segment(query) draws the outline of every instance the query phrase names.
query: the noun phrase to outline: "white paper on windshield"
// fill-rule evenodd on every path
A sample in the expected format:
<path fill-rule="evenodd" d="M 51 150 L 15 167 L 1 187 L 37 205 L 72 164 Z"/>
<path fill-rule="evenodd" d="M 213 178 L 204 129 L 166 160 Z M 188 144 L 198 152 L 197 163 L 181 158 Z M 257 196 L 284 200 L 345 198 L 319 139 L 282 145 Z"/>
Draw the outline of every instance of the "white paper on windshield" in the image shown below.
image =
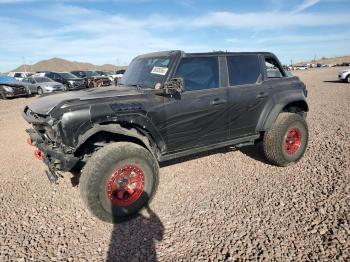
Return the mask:
<path fill-rule="evenodd" d="M 157 66 L 153 67 L 152 71 L 151 72 L 152 74 L 165 75 L 167 73 L 168 69 L 169 68 L 163 67 L 155 67 Z"/>

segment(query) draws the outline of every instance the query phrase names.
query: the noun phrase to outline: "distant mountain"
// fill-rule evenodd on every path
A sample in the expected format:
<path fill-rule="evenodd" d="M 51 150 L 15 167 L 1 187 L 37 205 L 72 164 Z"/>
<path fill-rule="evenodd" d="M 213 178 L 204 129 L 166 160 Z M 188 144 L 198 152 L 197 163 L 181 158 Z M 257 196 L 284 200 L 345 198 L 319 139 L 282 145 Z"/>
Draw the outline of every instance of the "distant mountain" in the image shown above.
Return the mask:
<path fill-rule="evenodd" d="M 99 65 L 95 65 L 90 63 L 85 63 L 81 62 L 71 61 L 59 58 L 51 58 L 53 59 L 43 60 L 38 62 L 32 65 L 22 65 L 17 68 L 12 70 L 13 71 L 22 72 L 26 71 L 30 72 L 43 71 L 63 71 L 84 70 L 115 70 L 124 69 L 128 67 L 126 66 L 117 66 L 110 64 Z"/>
<path fill-rule="evenodd" d="M 312 64 L 325 64 L 330 65 L 341 64 L 347 62 L 345 63 L 350 63 L 350 55 L 346 56 L 332 57 L 331 58 L 321 57 L 323 58 L 314 61 L 310 61 L 300 62 L 295 65 Z"/>

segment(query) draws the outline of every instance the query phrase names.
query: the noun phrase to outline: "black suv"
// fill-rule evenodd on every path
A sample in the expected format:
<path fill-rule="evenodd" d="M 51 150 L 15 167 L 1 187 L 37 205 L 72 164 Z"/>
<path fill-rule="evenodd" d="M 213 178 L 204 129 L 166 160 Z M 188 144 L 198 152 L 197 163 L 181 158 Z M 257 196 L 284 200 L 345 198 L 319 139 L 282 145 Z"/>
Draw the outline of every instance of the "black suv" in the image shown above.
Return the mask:
<path fill-rule="evenodd" d="M 266 157 L 273 165 L 286 166 L 299 160 L 306 150 L 308 139 L 308 129 L 305 119 L 308 108 L 306 100 L 307 92 L 305 85 L 296 77 L 286 73 L 273 53 L 229 53 L 225 52 L 205 53 L 185 53 L 181 51 L 171 51 L 154 53 L 138 56 L 132 61 L 119 86 L 79 91 L 72 94 L 62 93 L 38 99 L 24 109 L 23 116 L 34 128 L 27 130 L 30 136 L 29 143 L 38 147 L 34 154 L 50 168 L 46 175 L 52 181 L 57 181 L 59 174 L 57 170 L 69 171 L 73 169 L 81 170 L 80 185 L 81 194 L 89 210 L 96 216 L 105 221 L 115 222 L 123 217 L 136 213 L 153 197 L 158 184 L 159 162 L 231 145 L 240 147 L 262 141 Z"/>
<path fill-rule="evenodd" d="M 94 71 L 71 71 L 71 73 L 77 77 L 83 78 L 84 79 L 87 86 L 87 87 L 91 88 L 98 87 L 107 86 L 111 85 L 111 82 L 109 78 L 105 76 L 100 75 L 98 72 Z"/>
<path fill-rule="evenodd" d="M 72 74 L 68 72 L 55 72 L 47 71 L 43 73 L 45 77 L 47 77 L 55 81 L 63 84 L 66 88 L 66 90 L 76 90 L 86 88 L 86 84 L 84 79 L 83 78 L 79 78 Z"/>

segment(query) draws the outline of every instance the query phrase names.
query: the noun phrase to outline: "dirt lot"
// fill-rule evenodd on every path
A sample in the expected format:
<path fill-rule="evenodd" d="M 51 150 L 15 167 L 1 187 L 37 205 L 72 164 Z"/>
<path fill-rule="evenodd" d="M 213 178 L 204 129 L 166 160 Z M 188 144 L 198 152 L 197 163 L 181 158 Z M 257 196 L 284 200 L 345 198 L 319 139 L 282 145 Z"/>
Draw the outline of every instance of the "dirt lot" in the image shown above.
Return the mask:
<path fill-rule="evenodd" d="M 115 226 L 103 223 L 92 217 L 85 209 L 79 195 L 78 187 L 72 187 L 69 173 L 57 186 L 52 186 L 44 175 L 45 166 L 33 157 L 33 148 L 25 143 L 26 135 L 24 131 L 28 126 L 20 116 L 21 108 L 35 98 L 0 101 L 0 143 L 1 147 L 0 168 L 1 187 L 0 192 L 0 261 L 50 261 L 102 261 L 108 259 L 112 261 L 233 261 L 237 259 L 275 259 L 281 261 L 300 260 L 350 260 L 350 120 L 350 84 L 336 82 L 338 67 L 296 72 L 308 86 L 310 110 L 308 117 L 310 136 L 309 146 L 305 156 L 297 165 L 285 168 L 274 167 L 265 162 L 260 147 L 251 147 L 240 150 L 229 148 L 175 162 L 161 168 L 161 178 L 159 190 L 148 212 L 137 218 Z"/>

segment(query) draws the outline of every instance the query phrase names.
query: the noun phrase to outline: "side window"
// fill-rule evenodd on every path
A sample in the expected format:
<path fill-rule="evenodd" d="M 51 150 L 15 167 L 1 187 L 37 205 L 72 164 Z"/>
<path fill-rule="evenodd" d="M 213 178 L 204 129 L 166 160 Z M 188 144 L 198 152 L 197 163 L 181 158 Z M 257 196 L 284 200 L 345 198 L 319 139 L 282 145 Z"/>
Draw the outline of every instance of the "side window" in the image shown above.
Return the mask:
<path fill-rule="evenodd" d="M 218 88 L 219 86 L 219 74 L 218 57 L 190 57 L 188 58 L 183 58 L 181 61 L 176 73 L 176 77 L 181 77 L 184 79 L 185 89 L 187 91 L 201 90 L 205 89 Z"/>
<path fill-rule="evenodd" d="M 60 80 L 61 79 L 60 75 L 56 74 L 58 73 L 53 73 L 53 79 L 56 80 Z"/>
<path fill-rule="evenodd" d="M 236 55 L 234 56 L 228 56 L 227 59 L 230 86 L 249 84 L 255 84 L 258 80 L 261 74 L 260 69 L 259 57 L 255 55 Z"/>
<path fill-rule="evenodd" d="M 275 59 L 271 57 L 265 57 L 265 66 L 266 74 L 268 78 L 281 78 L 283 77 L 283 73 L 282 70 Z"/>

